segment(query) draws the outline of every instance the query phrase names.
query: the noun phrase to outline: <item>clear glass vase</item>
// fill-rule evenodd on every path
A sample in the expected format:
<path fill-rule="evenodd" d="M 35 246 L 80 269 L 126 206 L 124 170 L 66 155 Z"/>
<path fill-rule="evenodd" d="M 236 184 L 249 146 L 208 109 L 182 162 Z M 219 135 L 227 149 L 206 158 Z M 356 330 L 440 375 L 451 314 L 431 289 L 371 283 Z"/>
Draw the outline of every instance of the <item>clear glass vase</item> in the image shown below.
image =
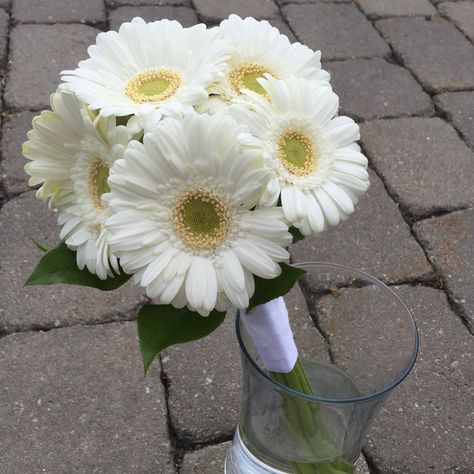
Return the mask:
<path fill-rule="evenodd" d="M 408 375 L 415 362 L 418 351 L 419 341 L 415 323 L 409 311 L 394 291 L 378 280 L 363 272 L 339 265 L 323 263 L 296 263 L 308 273 L 298 282 L 308 304 L 294 304 L 286 297 L 293 332 L 297 335 L 305 323 L 304 346 L 300 351 L 300 360 L 315 395 L 310 396 L 292 389 L 279 382 L 277 374 L 269 374 L 264 368 L 239 315 L 236 320 L 237 338 L 241 348 L 243 371 L 241 410 L 238 427 L 226 458 L 225 473 L 230 474 L 279 474 L 283 473 L 312 474 L 330 474 L 351 472 L 350 468 L 359 458 L 367 429 L 390 392 Z M 307 345 L 312 333 L 315 343 Z"/>

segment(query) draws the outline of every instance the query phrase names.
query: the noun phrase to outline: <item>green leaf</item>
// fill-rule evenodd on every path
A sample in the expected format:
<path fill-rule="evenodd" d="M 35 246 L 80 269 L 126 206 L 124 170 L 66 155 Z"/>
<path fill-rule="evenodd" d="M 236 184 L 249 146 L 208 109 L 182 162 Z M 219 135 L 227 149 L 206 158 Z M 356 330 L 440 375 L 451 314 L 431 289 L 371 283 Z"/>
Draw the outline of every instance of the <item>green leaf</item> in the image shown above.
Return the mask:
<path fill-rule="evenodd" d="M 47 251 L 51 250 L 51 247 L 48 247 L 43 245 L 39 243 L 34 240 L 32 240 L 32 241 L 39 250 L 44 253 L 49 252 Z"/>
<path fill-rule="evenodd" d="M 293 239 L 292 243 L 294 244 L 304 239 L 305 237 L 297 227 L 292 226 L 289 228 L 289 232 L 293 235 Z"/>
<path fill-rule="evenodd" d="M 282 273 L 277 277 L 273 279 L 265 279 L 255 276 L 255 291 L 253 296 L 250 300 L 249 306 L 247 310 L 250 314 L 256 306 L 263 304 L 287 293 L 291 290 L 296 281 L 306 273 L 305 270 L 282 263 L 281 262 Z"/>
<path fill-rule="evenodd" d="M 123 273 L 110 277 L 105 280 L 101 280 L 98 276 L 92 274 L 86 269 L 81 270 L 77 267 L 76 258 L 76 252 L 70 250 L 63 241 L 54 248 L 47 250 L 32 273 L 25 282 L 25 286 L 38 285 L 67 284 L 91 287 L 106 291 L 113 290 L 121 286 L 129 280 L 130 275 Z"/>
<path fill-rule="evenodd" d="M 193 341 L 209 335 L 224 321 L 226 313 L 214 310 L 206 317 L 201 316 L 196 312 L 191 311 L 187 308 L 177 309 L 170 305 L 145 305 L 139 310 L 138 321 L 138 331 L 140 350 L 144 366 L 144 370 L 146 375 L 150 365 L 156 356 L 163 350 L 171 345 Z"/>

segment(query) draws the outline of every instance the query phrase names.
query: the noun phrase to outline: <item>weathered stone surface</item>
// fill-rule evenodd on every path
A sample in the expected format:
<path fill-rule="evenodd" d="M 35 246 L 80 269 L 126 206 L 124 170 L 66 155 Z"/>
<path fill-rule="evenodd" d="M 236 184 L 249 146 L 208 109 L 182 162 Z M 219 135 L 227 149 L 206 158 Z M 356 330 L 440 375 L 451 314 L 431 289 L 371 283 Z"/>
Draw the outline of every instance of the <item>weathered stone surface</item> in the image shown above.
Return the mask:
<path fill-rule="evenodd" d="M 2 338 L 0 352 L 0 414 L 3 427 L 0 434 L 0 464 L 4 473 L 20 473 L 47 472 L 53 474 L 62 474 L 66 472 L 85 473 L 174 473 L 169 440 L 167 434 L 166 405 L 163 388 L 155 371 L 144 379 L 136 338 L 136 329 L 134 323 L 115 323 L 106 325 L 66 328 L 43 332 L 16 334 Z"/>
<path fill-rule="evenodd" d="M 308 4 L 288 5 L 283 8 L 283 14 L 288 20 L 291 27 L 300 41 L 315 50 L 321 50 L 323 59 L 328 60 L 389 55 L 390 51 L 388 46 L 361 12 L 354 5 L 317 3 L 319 4 Z"/>
<path fill-rule="evenodd" d="M 459 319 L 450 309 L 445 295 L 440 290 L 418 287 L 401 287 L 396 290 L 416 318 L 421 340 L 420 355 L 413 371 L 406 381 L 396 390 L 376 419 L 369 433 L 366 449 L 380 472 L 386 474 L 457 473 L 470 473 L 474 464 L 474 452 L 471 448 L 474 422 L 474 354 L 472 337 Z"/>
<path fill-rule="evenodd" d="M 358 4 L 362 10 L 369 18 L 374 19 L 383 17 L 414 16 L 419 16 L 436 15 L 438 12 L 428 0 L 358 0 Z"/>
<path fill-rule="evenodd" d="M 409 227 L 403 219 L 396 205 L 387 194 L 381 181 L 374 172 L 370 172 L 371 187 L 368 192 L 359 202 L 354 215 L 350 216 L 347 221 L 318 236 L 308 237 L 302 241 L 292 246 L 291 253 L 293 262 L 314 261 L 323 261 L 344 264 L 367 272 L 386 282 L 393 282 L 426 278 L 430 273 L 431 269 L 422 250 L 410 233 Z"/>
<path fill-rule="evenodd" d="M 230 14 L 237 14 L 243 18 L 249 16 L 256 18 L 279 18 L 279 11 L 277 6 L 273 0 L 260 0 L 257 2 L 253 0 L 229 0 L 216 2 L 215 0 L 194 0 L 194 5 L 200 18 L 209 23 L 219 22 L 223 19 L 227 18 Z"/>
<path fill-rule="evenodd" d="M 350 3 L 354 1 L 352 0 L 275 0 L 277 4 L 281 5 L 294 4 L 302 4 L 321 3 Z"/>
<path fill-rule="evenodd" d="M 391 44 L 396 53 L 401 56 L 405 66 L 410 69 L 426 89 L 433 92 L 464 89 L 474 87 L 474 49 L 472 45 L 456 28 L 452 23 L 437 17 L 432 17 L 431 19 L 419 18 L 387 19 L 378 21 L 376 25 L 380 32 Z"/>
<path fill-rule="evenodd" d="M 58 24 L 56 25 L 20 25 L 14 28 L 11 34 L 11 65 L 7 80 L 5 95 L 5 101 L 10 108 L 31 109 L 48 108 L 50 95 L 56 88 L 60 81 L 60 71 L 77 67 L 78 61 L 87 57 L 86 48 L 94 42 L 99 30 L 86 25 L 68 24 Z"/>
<path fill-rule="evenodd" d="M 134 6 L 153 5 L 157 6 L 164 5 L 190 5 L 190 0 L 105 0 L 106 6 L 113 8 L 121 6 Z"/>
<path fill-rule="evenodd" d="M 199 23 L 195 12 L 193 9 L 183 6 L 143 6 L 139 7 L 125 6 L 116 9 L 111 12 L 109 16 L 110 28 L 113 29 L 118 30 L 121 24 L 138 16 L 148 21 L 154 21 L 163 19 L 178 20 L 183 26 L 188 27 L 193 25 Z"/>
<path fill-rule="evenodd" d="M 224 470 L 225 458 L 231 443 L 229 442 L 223 443 L 211 446 L 186 454 L 183 459 L 182 465 L 180 469 L 180 474 L 221 474 Z"/>
<path fill-rule="evenodd" d="M 391 64 L 379 58 L 372 59 L 359 59 L 340 62 L 336 61 L 324 64 L 324 68 L 331 72 L 331 81 L 335 91 L 340 96 L 340 113 L 356 119 L 366 120 L 374 118 L 391 117 L 414 115 L 429 115 L 433 113 L 433 105 L 430 98 L 407 70 L 397 65 Z"/>
<path fill-rule="evenodd" d="M 411 215 L 418 217 L 427 216 L 439 211 L 464 207 L 474 202 L 474 188 L 471 183 L 474 175 L 474 154 L 462 141 L 450 125 L 438 118 L 403 118 L 390 120 L 376 120 L 363 124 L 361 130 L 362 142 L 369 157 L 388 187 L 392 195 Z"/>
<path fill-rule="evenodd" d="M 7 57 L 7 47 L 8 37 L 9 21 L 10 23 L 9 16 L 4 9 L 0 9 L 0 67 L 3 67 L 5 65 Z"/>
<path fill-rule="evenodd" d="M 446 16 L 453 21 L 473 42 L 474 40 L 474 3 L 471 1 L 460 1 L 458 2 L 451 2 L 441 3 L 438 7 L 442 14 Z"/>
<path fill-rule="evenodd" d="M 435 96 L 435 104 L 446 114 L 449 120 L 460 133 L 468 145 L 474 149 L 474 92 L 455 92 L 451 93 L 445 93 Z"/>
<path fill-rule="evenodd" d="M 418 237 L 427 250 L 429 257 L 441 272 L 445 286 L 452 297 L 460 306 L 472 330 L 474 330 L 474 274 L 472 270 L 474 266 L 474 209 L 467 209 L 462 211 L 451 213 L 441 217 L 422 221 L 415 224 L 414 229 Z"/>
<path fill-rule="evenodd" d="M 240 353 L 235 334 L 235 312 L 229 311 L 226 320 L 221 327 L 209 336 L 201 340 L 169 349 L 163 359 L 163 366 L 170 383 L 168 402 L 172 424 L 177 435 L 181 439 L 191 444 L 201 443 L 232 436 L 235 428 L 240 407 L 241 377 Z M 315 327 L 309 315 L 305 300 L 299 288 L 294 288 L 289 295 L 285 297 L 299 353 L 304 357 L 309 357 L 327 361 L 328 354 L 325 342 Z"/>
<path fill-rule="evenodd" d="M 3 206 L 0 213 L 0 302 L 0 332 L 20 331 L 38 327 L 43 328 L 83 323 L 89 323 L 127 318 L 131 317 L 134 309 L 143 299 L 143 291 L 128 283 L 121 288 L 112 292 L 101 292 L 92 288 L 86 288 L 64 285 L 23 287 L 24 282 L 37 264 L 41 254 L 34 244 L 33 240 L 46 245 L 52 245 L 60 238 L 55 213 L 49 210 L 46 204 L 35 199 L 34 192 L 28 192 L 10 201 Z"/>
<path fill-rule="evenodd" d="M 26 133 L 32 128 L 31 123 L 35 113 L 27 112 L 14 113 L 6 117 L 3 124 L 1 147 L 1 153 L 2 159 L 0 163 L 1 174 L 5 188 L 8 193 L 17 193 L 25 191 L 29 189 L 28 183 L 28 176 L 23 169 L 27 161 L 22 155 L 21 150 L 21 144 L 27 140 Z"/>
<path fill-rule="evenodd" d="M 12 6 L 12 16 L 15 21 L 26 23 L 44 23 L 67 22 L 77 22 L 104 23 L 106 20 L 106 14 L 104 4 L 102 0 L 83 0 L 79 3 L 74 0 L 63 0 L 59 1 L 53 0 L 14 0 Z"/>

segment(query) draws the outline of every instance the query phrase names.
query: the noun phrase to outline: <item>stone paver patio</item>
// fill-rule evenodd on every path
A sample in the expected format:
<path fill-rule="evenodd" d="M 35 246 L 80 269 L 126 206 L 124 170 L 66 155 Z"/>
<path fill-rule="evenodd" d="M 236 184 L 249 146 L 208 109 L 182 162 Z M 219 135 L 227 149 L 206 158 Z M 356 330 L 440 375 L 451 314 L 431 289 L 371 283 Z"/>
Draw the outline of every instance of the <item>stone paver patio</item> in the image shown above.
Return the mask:
<path fill-rule="evenodd" d="M 474 119 L 474 0 L 0 0 L 0 66 L 2 75 L 0 197 L 0 474 L 73 473 L 222 474 L 224 456 L 238 416 L 240 387 L 240 362 L 230 316 L 216 334 L 196 343 L 168 350 L 143 379 L 133 319 L 144 294 L 129 285 L 110 296 L 93 290 L 65 287 L 23 288 L 23 282 L 40 255 L 30 239 L 52 244 L 58 236 L 54 213 L 36 201 L 26 182 L 20 148 L 34 113 L 48 106 L 49 95 L 58 84 L 60 70 L 74 68 L 98 33 L 139 15 L 146 19 L 175 18 L 187 26 L 201 20 L 212 26 L 231 13 L 267 19 L 289 36 L 322 51 L 324 67 L 332 73 L 334 88 L 341 98 L 341 111 L 361 122 L 361 144 L 370 161 L 372 187 L 350 220 L 320 237 L 306 240 L 292 248 L 292 261 L 327 260 L 359 267 L 377 276 L 398 291 L 414 314 L 421 334 L 421 356 L 412 377 L 398 388 L 377 418 L 363 451 L 367 463 L 359 471 L 374 474 L 474 474 Z M 297 321 L 297 338 L 304 351 L 315 350 L 319 334 L 310 321 Z M 306 305 L 302 293 L 294 290 L 290 306 Z"/>

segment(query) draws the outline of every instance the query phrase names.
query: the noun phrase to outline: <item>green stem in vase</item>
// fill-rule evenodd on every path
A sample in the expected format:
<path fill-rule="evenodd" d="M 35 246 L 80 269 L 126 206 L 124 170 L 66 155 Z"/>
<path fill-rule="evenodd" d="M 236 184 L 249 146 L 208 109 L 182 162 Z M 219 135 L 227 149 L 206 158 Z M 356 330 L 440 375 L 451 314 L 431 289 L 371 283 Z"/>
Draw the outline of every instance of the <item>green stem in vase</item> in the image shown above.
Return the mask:
<path fill-rule="evenodd" d="M 314 463 L 290 462 L 294 474 L 354 474 L 355 466 L 341 457 L 340 451 L 332 439 L 319 405 L 314 402 L 296 398 L 282 393 L 285 412 L 296 436 L 298 436 L 304 450 L 309 450 L 314 453 L 319 453 L 318 457 L 325 458 L 332 458 L 332 460 Z M 300 359 L 298 359 L 293 369 L 288 373 L 270 372 L 270 376 L 279 383 L 301 393 L 309 395 L 315 395 Z"/>

